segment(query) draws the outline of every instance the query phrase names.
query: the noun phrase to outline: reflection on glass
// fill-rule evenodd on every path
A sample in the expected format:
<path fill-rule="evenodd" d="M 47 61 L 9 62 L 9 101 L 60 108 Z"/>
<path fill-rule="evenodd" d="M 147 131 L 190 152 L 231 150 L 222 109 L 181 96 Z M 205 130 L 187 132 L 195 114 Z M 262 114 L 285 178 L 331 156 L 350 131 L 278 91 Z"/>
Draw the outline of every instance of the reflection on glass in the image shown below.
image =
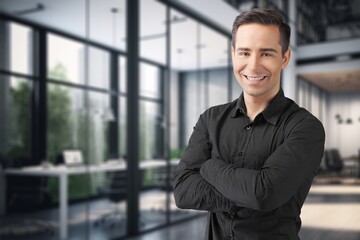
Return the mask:
<path fill-rule="evenodd" d="M 48 71 L 47 78 L 65 81 L 78 84 L 84 84 L 84 45 L 78 42 L 64 38 L 54 34 L 48 34 Z"/>
<path fill-rule="evenodd" d="M 32 74 L 33 70 L 33 66 L 32 51 L 33 51 L 32 44 L 32 37 L 33 31 L 28 27 L 15 23 L 10 23 L 8 28 L 10 41 L 9 42 L 9 49 L 5 49 L 5 55 L 7 50 L 9 51 L 8 56 L 10 65 L 9 70 L 14 72 L 26 74 Z"/>

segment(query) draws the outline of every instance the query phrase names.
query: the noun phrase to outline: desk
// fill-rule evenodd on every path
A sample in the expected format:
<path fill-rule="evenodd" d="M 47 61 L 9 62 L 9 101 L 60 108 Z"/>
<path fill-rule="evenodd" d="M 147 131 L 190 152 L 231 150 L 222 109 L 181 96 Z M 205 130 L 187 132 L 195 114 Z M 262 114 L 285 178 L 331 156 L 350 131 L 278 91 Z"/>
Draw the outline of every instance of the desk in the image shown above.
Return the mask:
<path fill-rule="evenodd" d="M 60 185 L 59 194 L 60 198 L 59 202 L 60 206 L 59 211 L 60 239 L 64 240 L 68 239 L 68 176 L 72 175 L 81 174 L 85 174 L 105 172 L 121 171 L 125 171 L 127 167 L 125 162 L 120 163 L 111 161 L 110 163 L 106 163 L 95 165 L 81 166 L 73 167 L 59 166 L 46 168 L 39 166 L 27 167 L 16 169 L 11 169 L 11 168 L 3 170 L 6 175 L 37 176 L 55 177 L 59 177 L 59 187 Z M 140 162 L 140 169 L 146 169 L 162 167 L 166 166 L 166 160 L 151 160 L 151 161 Z M 173 165 L 177 164 L 177 162 L 171 161 L 170 164 Z"/>

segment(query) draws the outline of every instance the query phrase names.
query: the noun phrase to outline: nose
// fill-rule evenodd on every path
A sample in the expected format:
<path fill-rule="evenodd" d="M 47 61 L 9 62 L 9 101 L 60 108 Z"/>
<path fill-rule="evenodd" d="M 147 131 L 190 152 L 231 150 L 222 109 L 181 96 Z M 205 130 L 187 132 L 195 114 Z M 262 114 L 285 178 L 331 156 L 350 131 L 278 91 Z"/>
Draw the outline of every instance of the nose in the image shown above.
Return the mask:
<path fill-rule="evenodd" d="M 248 62 L 247 66 L 249 70 L 254 70 L 258 69 L 259 65 L 261 64 L 260 61 L 259 56 L 258 56 L 254 54 L 248 58 Z"/>

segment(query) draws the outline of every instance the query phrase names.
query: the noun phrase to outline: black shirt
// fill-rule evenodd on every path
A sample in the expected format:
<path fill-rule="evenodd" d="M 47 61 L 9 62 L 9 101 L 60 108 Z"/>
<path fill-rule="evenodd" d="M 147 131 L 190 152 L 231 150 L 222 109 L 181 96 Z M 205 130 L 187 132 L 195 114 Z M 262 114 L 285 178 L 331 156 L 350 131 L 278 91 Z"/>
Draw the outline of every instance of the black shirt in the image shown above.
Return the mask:
<path fill-rule="evenodd" d="M 190 138 L 187 148 L 178 166 L 174 181 L 174 192 L 176 203 L 179 208 L 203 210 L 209 210 L 206 240 L 243 239 L 253 240 L 258 239 L 299 239 L 298 234 L 301 225 L 300 214 L 301 208 L 309 191 L 313 179 L 318 169 L 323 155 L 325 134 L 321 122 L 307 111 L 291 100 L 285 97 L 281 89 L 278 94 L 272 99 L 266 109 L 251 122 L 246 113 L 246 109 L 243 98 L 243 94 L 235 101 L 208 109 L 201 115 Z"/>

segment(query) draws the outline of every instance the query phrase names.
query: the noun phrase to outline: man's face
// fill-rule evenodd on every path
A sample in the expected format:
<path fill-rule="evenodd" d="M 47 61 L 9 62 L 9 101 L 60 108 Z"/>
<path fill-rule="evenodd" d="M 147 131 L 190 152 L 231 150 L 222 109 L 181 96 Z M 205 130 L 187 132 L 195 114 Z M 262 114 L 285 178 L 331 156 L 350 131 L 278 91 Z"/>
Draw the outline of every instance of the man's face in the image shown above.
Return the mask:
<path fill-rule="evenodd" d="M 281 69 L 285 68 L 290 58 L 290 50 L 287 50 L 283 56 L 280 41 L 280 34 L 278 26 L 274 25 L 250 24 L 246 24 L 239 27 L 236 34 L 235 46 L 232 50 L 232 57 L 234 74 L 238 82 L 242 87 L 246 97 L 257 97 L 260 99 L 269 99 L 276 95 L 280 87 L 280 77 Z"/>

